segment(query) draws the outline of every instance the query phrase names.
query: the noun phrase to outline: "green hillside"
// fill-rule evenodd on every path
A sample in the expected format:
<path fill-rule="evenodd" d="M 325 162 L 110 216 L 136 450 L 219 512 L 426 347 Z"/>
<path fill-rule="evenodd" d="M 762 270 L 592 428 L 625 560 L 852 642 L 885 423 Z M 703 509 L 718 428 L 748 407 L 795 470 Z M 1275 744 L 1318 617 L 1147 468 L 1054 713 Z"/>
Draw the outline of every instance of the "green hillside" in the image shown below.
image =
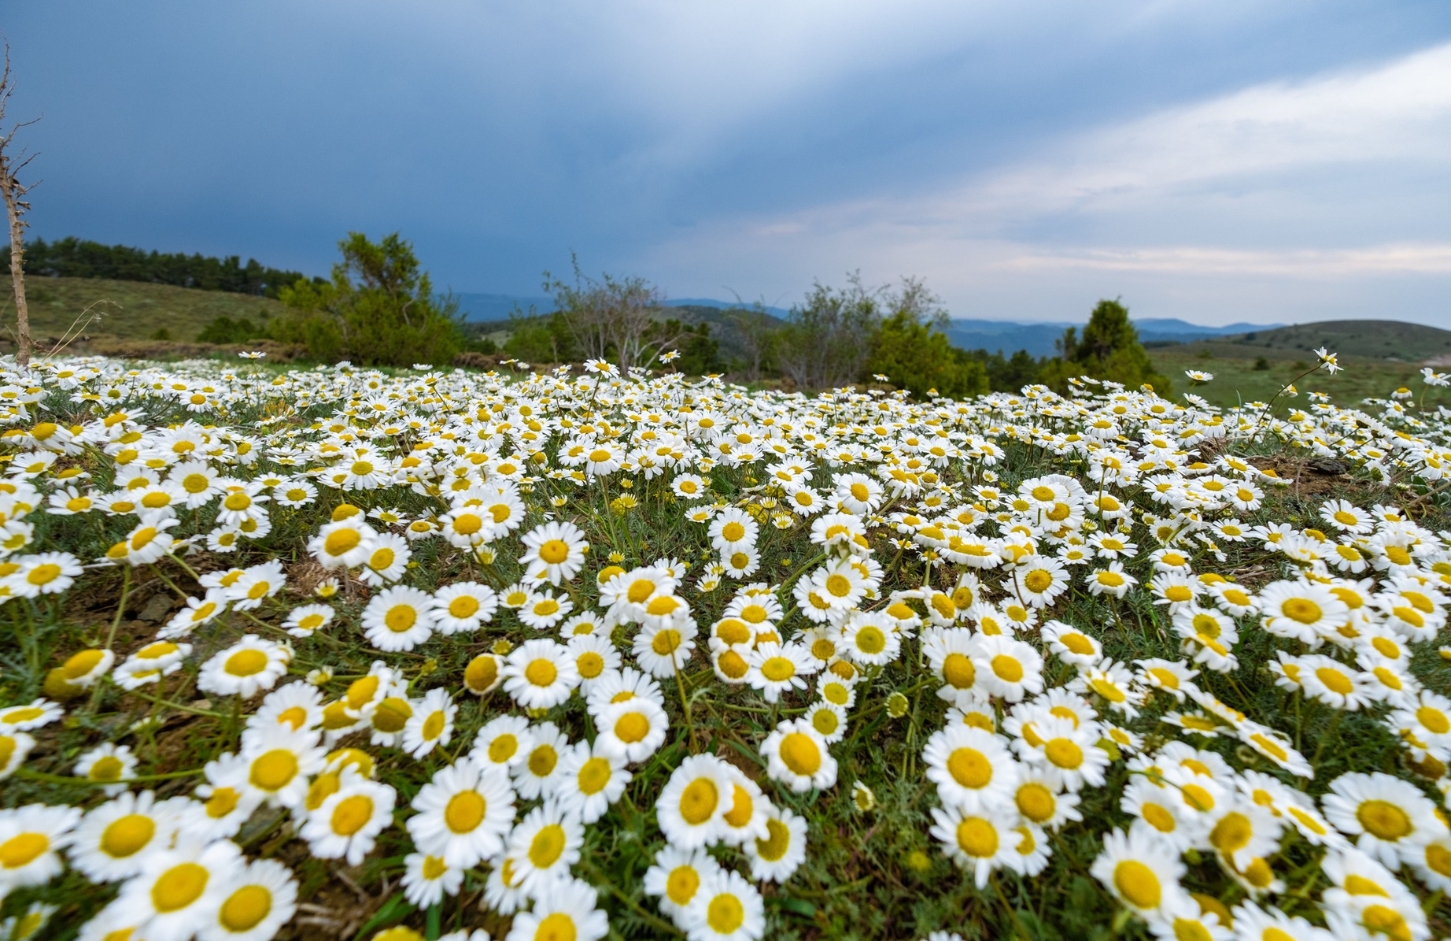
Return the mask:
<path fill-rule="evenodd" d="M 87 307 L 101 318 L 86 329 L 88 336 L 108 335 L 126 339 L 148 339 L 164 328 L 173 340 L 192 341 L 211 320 L 222 315 L 234 319 L 245 317 L 257 323 L 284 310 L 279 301 L 262 297 L 133 281 L 71 278 L 29 278 L 26 285 L 32 335 L 40 342 L 62 336 Z M 16 321 L 12 294 L 7 290 L 0 311 L 0 334 L 9 337 Z"/>
<path fill-rule="evenodd" d="M 1185 344 L 1189 347 L 1208 346 L 1212 348 L 1227 346 L 1244 348 L 1245 355 L 1270 357 L 1271 353 L 1299 357 L 1321 347 L 1362 358 L 1392 359 L 1418 363 L 1451 354 L 1451 331 L 1417 324 L 1376 320 L 1342 320 L 1289 326 L 1224 338 L 1205 344 Z"/>
<path fill-rule="evenodd" d="M 1180 344 L 1156 345 L 1148 351 L 1156 369 L 1172 377 L 1177 386 L 1202 396 L 1213 404 L 1226 407 L 1249 401 L 1268 401 L 1278 390 L 1317 362 L 1315 350 L 1323 347 L 1336 354 L 1343 369 L 1335 375 L 1318 369 L 1296 383 L 1300 392 L 1327 392 L 1337 403 L 1350 404 L 1367 397 L 1383 397 L 1404 386 L 1419 398 L 1426 391 L 1425 403 L 1451 404 L 1451 392 L 1445 389 L 1427 390 L 1418 373 L 1425 362 L 1440 362 L 1439 371 L 1446 371 L 1451 358 L 1451 331 L 1421 325 L 1391 321 L 1326 321 Z M 1183 373 L 1190 369 L 1214 374 L 1214 381 L 1190 389 Z M 1304 404 L 1302 399 L 1281 399 L 1288 406 Z"/>

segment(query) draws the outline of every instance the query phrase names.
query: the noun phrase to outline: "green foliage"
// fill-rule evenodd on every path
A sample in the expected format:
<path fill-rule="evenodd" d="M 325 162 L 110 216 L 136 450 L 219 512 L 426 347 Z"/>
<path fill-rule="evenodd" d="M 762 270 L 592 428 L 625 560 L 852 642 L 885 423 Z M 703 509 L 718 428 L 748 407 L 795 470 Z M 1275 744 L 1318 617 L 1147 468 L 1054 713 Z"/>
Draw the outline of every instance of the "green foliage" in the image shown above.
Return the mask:
<path fill-rule="evenodd" d="M 24 266 L 26 275 L 42 277 L 94 278 L 157 283 L 207 290 L 276 297 L 282 289 L 304 277 L 301 273 L 265 267 L 250 257 L 244 265 L 238 256 L 219 258 L 179 253 L 162 253 L 119 245 L 110 246 L 68 237 L 49 243 L 37 238 L 25 247 Z M 0 267 L 8 271 L 10 248 L 0 249 Z"/>
<path fill-rule="evenodd" d="M 1077 375 L 1120 383 L 1133 390 L 1147 383 L 1159 394 L 1166 397 L 1171 394 L 1171 386 L 1167 377 L 1157 374 L 1128 316 L 1128 309 L 1117 301 L 1101 300 L 1093 311 L 1080 337 L 1076 328 L 1070 326 L 1059 343 L 1060 358 L 1047 361 L 1041 372 L 1041 381 L 1060 391 L 1066 388 L 1068 379 Z"/>
<path fill-rule="evenodd" d="M 773 346 L 776 360 L 783 375 L 803 389 L 825 389 L 850 384 L 860 380 L 871 357 L 882 318 L 879 303 L 880 290 L 864 288 L 858 275 L 851 275 L 845 288 L 836 289 L 817 282 L 803 304 L 792 308 L 785 325 L 776 331 Z"/>
<path fill-rule="evenodd" d="M 275 340 L 305 344 L 311 357 L 325 362 L 345 358 L 362 364 L 403 366 L 415 363 L 446 364 L 464 347 L 455 301 L 435 298 L 428 273 L 422 271 L 411 244 L 393 232 L 374 244 L 365 234 L 354 232 L 338 244 L 344 259 L 333 267 L 331 282 L 311 282 L 301 279 L 280 292 L 280 298 L 293 312 L 270 328 Z"/>
<path fill-rule="evenodd" d="M 938 301 L 919 280 L 906 279 L 900 292 L 888 298 L 892 309 L 882 320 L 875 335 L 873 354 L 867 369 L 872 373 L 886 376 L 888 381 L 921 399 L 933 392 L 949 397 L 968 397 L 989 391 L 989 379 L 984 365 L 967 353 L 952 347 L 943 329 L 948 318 Z"/>
<path fill-rule="evenodd" d="M 711 335 L 710 324 L 702 322 L 691 328 L 684 328 L 677 348 L 681 355 L 673 364 L 679 371 L 688 375 L 702 376 L 719 373 L 725 369 L 720 355 L 719 342 Z"/>
<path fill-rule="evenodd" d="M 224 315 L 215 318 L 198 334 L 197 341 L 202 342 L 220 344 L 231 344 L 244 343 L 250 340 L 267 338 L 268 332 L 265 326 L 259 327 L 251 319 L 244 316 L 234 320 Z"/>
<path fill-rule="evenodd" d="M 579 362 L 583 358 L 562 312 L 556 312 L 546 317 L 527 317 L 511 313 L 510 320 L 511 332 L 504 344 L 504 351 L 513 357 L 531 363 L 552 363 Z"/>
<path fill-rule="evenodd" d="M 987 374 L 989 390 L 996 392 L 1020 392 L 1023 387 L 1039 383 L 1041 374 L 1049 358 L 1037 359 L 1021 348 L 1006 358 L 1001 350 L 990 354 L 984 349 L 978 349 L 967 354 L 982 364 Z"/>
<path fill-rule="evenodd" d="M 605 272 L 598 281 L 583 274 L 576 258 L 572 257 L 573 283 L 568 283 L 545 272 L 544 288 L 553 298 L 562 321 L 580 352 L 582 359 L 612 359 L 624 373 L 635 367 L 652 367 L 660 353 L 675 346 L 677 335 L 665 335 L 660 325 L 665 304 L 659 289 L 644 279 L 636 276 L 618 278 Z M 680 321 L 671 321 L 678 329 Z"/>
<path fill-rule="evenodd" d="M 1263 356 L 1258 356 L 1255 361 L 1253 368 L 1256 371 L 1267 371 L 1270 369 L 1270 365 L 1267 359 Z"/>

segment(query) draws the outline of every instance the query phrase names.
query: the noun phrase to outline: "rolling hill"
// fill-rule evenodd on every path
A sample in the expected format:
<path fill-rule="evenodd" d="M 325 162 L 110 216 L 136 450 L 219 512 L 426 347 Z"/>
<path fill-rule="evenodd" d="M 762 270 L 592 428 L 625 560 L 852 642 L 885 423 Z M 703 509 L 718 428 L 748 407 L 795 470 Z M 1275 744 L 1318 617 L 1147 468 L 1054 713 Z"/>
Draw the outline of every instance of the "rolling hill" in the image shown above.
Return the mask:
<path fill-rule="evenodd" d="M 263 297 L 194 289 L 145 282 L 73 278 L 28 278 L 26 284 L 32 336 L 40 343 L 63 335 L 88 307 L 101 317 L 86 329 L 87 335 L 108 335 L 126 339 L 146 339 L 165 329 L 172 340 L 193 341 L 201 330 L 216 317 L 247 318 L 257 323 L 284 310 L 279 301 Z M 0 330 L 8 336 L 15 322 L 13 295 L 5 289 L 0 306 Z"/>
<path fill-rule="evenodd" d="M 1243 350 L 1242 355 L 1290 354 L 1302 359 L 1321 346 L 1342 355 L 1418 363 L 1451 358 L 1451 330 L 1403 322 L 1375 320 L 1344 320 L 1319 322 L 1248 332 L 1214 341 L 1215 346 L 1233 345 Z"/>

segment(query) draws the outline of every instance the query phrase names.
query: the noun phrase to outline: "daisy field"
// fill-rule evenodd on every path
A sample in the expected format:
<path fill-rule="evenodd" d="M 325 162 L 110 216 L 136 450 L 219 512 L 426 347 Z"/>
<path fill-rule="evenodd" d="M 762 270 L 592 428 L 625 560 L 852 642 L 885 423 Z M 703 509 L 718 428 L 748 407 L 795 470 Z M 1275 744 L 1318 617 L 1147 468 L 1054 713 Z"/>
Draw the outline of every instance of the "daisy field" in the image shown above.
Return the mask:
<path fill-rule="evenodd" d="M 1280 941 L 1446 937 L 1451 886 L 1451 654 L 1446 626 L 1451 584 L 1451 410 L 1402 395 L 1344 404 L 1321 392 L 1226 408 L 1089 379 L 960 401 L 867 387 L 792 394 L 595 362 L 578 371 L 395 370 L 68 358 L 0 368 L 0 937 L 136 941 L 309 938 L 589 941 L 601 939 L 1054 938 Z"/>

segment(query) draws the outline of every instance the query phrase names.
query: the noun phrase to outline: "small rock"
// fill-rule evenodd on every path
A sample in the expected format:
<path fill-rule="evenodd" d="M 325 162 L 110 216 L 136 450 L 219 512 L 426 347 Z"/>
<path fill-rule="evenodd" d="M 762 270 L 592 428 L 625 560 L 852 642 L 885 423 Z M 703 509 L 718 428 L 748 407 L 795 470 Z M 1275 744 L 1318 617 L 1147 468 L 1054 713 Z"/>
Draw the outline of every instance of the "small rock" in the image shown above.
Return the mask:
<path fill-rule="evenodd" d="M 1335 460 L 1321 457 L 1313 459 L 1306 465 L 1315 472 L 1327 475 L 1336 476 L 1345 474 L 1347 470 L 1345 465 Z"/>
<path fill-rule="evenodd" d="M 152 624 L 156 624 L 165 620 L 175 605 L 174 599 L 164 593 L 155 595 L 150 599 L 137 616 L 139 620 Z"/>

